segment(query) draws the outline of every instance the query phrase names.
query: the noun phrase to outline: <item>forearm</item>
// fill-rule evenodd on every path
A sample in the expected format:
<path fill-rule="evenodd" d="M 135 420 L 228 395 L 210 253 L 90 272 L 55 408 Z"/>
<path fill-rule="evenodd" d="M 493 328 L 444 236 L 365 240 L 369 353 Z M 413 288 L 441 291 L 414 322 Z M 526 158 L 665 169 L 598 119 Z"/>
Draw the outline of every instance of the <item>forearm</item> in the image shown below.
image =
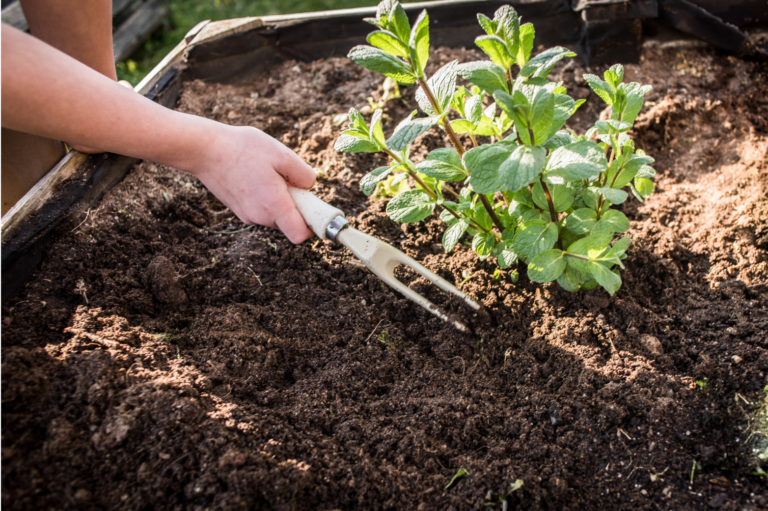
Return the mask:
<path fill-rule="evenodd" d="M 76 60 L 61 53 L 31 36 L 4 24 L 2 31 L 2 73 L 4 78 L 2 86 L 3 126 L 16 130 L 93 147 L 173 166 L 180 169 L 194 172 L 197 163 L 222 130 L 222 125 L 206 119 L 179 113 L 163 107 L 120 85 Z"/>
<path fill-rule="evenodd" d="M 21 0 L 20 2 L 32 34 L 36 37 L 115 81 L 116 77 L 112 37 L 112 0 Z"/>

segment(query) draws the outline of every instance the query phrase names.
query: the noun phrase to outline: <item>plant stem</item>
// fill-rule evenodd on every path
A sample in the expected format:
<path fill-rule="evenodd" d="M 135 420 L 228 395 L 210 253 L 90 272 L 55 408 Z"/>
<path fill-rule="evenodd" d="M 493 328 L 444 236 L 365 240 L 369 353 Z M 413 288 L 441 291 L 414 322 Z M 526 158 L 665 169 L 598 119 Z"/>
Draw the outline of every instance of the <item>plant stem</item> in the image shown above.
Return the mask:
<path fill-rule="evenodd" d="M 544 182 L 543 178 L 540 178 L 540 182 L 542 186 L 549 208 L 549 210 L 552 222 L 556 224 L 559 222 L 559 218 L 554 206 L 553 199 L 547 184 Z M 559 249 L 563 251 L 562 240 L 558 237 L 557 241 Z"/>
<path fill-rule="evenodd" d="M 478 144 L 475 137 L 474 133 L 470 132 L 470 137 L 472 141 L 474 147 L 478 147 Z"/>
<path fill-rule="evenodd" d="M 576 254 L 573 254 L 568 252 L 564 252 L 564 255 L 567 256 L 586 261 L 590 261 L 588 257 Z"/>
<path fill-rule="evenodd" d="M 460 156 L 461 156 L 466 152 L 458 137 L 450 125 L 447 117 L 443 117 L 441 121 L 452 143 Z M 428 99 L 436 115 L 442 115 L 443 113 L 438 104 L 429 86 L 424 78 L 419 78 L 419 83 Z"/>
<path fill-rule="evenodd" d="M 479 197 L 483 205 L 489 214 L 494 224 L 501 234 L 504 230 L 504 228 L 500 221 L 488 199 L 484 194 L 478 194 Z"/>

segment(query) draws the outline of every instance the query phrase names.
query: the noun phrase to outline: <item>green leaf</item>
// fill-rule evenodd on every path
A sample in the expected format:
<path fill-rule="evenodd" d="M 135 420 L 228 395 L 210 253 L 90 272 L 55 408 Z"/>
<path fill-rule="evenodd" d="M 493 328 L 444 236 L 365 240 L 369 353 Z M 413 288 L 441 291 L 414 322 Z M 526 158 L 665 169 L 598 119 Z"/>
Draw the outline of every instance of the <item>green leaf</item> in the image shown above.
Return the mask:
<path fill-rule="evenodd" d="M 445 487 L 444 490 L 447 490 L 452 486 L 461 478 L 469 475 L 469 472 L 464 468 L 460 468 L 457 472 Z"/>
<path fill-rule="evenodd" d="M 614 232 L 621 233 L 628 231 L 630 227 L 630 223 L 626 216 L 622 212 L 615 210 L 608 210 L 603 213 L 601 217 L 601 221 L 606 223 L 611 226 L 611 227 Z"/>
<path fill-rule="evenodd" d="M 430 177 L 443 181 L 451 181 L 449 182 L 461 181 L 467 177 L 467 173 L 464 169 L 461 160 L 454 148 L 441 148 L 433 151 L 428 155 L 427 159 L 417 164 L 416 167 L 418 171 Z"/>
<path fill-rule="evenodd" d="M 475 40 L 476 45 L 489 56 L 492 62 L 505 69 L 509 67 L 514 63 L 514 59 L 508 52 L 506 44 L 500 37 L 493 35 L 478 36 Z"/>
<path fill-rule="evenodd" d="M 644 100 L 644 96 L 652 90 L 652 86 L 648 85 L 642 87 L 639 83 L 633 82 L 632 83 L 619 85 L 618 89 L 626 94 L 626 103 L 621 113 L 616 113 L 616 119 L 628 123 L 633 124 L 643 106 Z"/>
<path fill-rule="evenodd" d="M 514 252 L 512 240 L 505 240 L 497 244 L 493 254 L 497 259 L 500 268 L 504 269 L 508 268 L 516 263 L 518 259 L 518 255 Z"/>
<path fill-rule="evenodd" d="M 615 93 L 609 84 L 593 74 L 584 74 L 583 78 L 597 95 L 609 106 L 613 105 L 615 98 Z"/>
<path fill-rule="evenodd" d="M 459 134 L 474 133 L 475 126 L 469 121 L 465 119 L 457 119 L 450 122 L 450 124 L 455 133 Z"/>
<path fill-rule="evenodd" d="M 459 86 L 454 93 L 451 100 L 451 105 L 462 117 L 466 117 L 465 112 L 465 100 L 468 95 L 469 94 L 464 86 Z"/>
<path fill-rule="evenodd" d="M 386 142 L 383 131 L 382 122 L 383 111 L 380 109 L 376 109 L 373 114 L 371 119 L 370 130 L 370 138 L 371 142 L 378 144 L 380 148 L 386 147 Z M 414 112 L 410 115 L 412 116 L 416 113 Z"/>
<path fill-rule="evenodd" d="M 454 60 L 443 66 L 427 81 L 428 85 L 434 96 L 434 98 L 440 109 L 440 113 L 444 112 L 449 106 L 455 92 L 456 76 L 456 69 L 459 62 Z M 416 93 L 416 99 L 422 111 L 429 115 L 434 115 L 436 114 L 425 92 L 419 87 Z"/>
<path fill-rule="evenodd" d="M 555 65 L 564 58 L 577 56 L 577 55 L 566 48 L 558 46 L 544 51 L 536 56 L 525 64 L 520 71 L 520 76 L 531 77 L 546 77 Z"/>
<path fill-rule="evenodd" d="M 587 208 L 582 208 L 576 210 L 568 215 L 565 220 L 565 224 L 566 228 L 575 234 L 580 235 L 587 234 L 592 228 L 597 221 L 596 213 L 593 209 Z"/>
<path fill-rule="evenodd" d="M 587 258 L 589 238 L 588 237 L 576 241 L 569 246 L 567 252 L 569 254 L 575 254 Z M 576 271 L 589 274 L 589 261 L 584 259 L 573 257 L 566 257 L 568 266 Z"/>
<path fill-rule="evenodd" d="M 567 131 L 563 130 L 557 132 L 553 135 L 543 144 L 541 144 L 543 148 L 553 151 L 558 148 L 565 146 L 574 142 L 573 138 Z M 552 157 L 554 155 L 550 155 L 550 162 Z M 548 169 L 550 166 L 548 163 Z"/>
<path fill-rule="evenodd" d="M 376 152 L 381 149 L 374 143 L 364 139 L 352 135 L 344 131 L 336 141 L 334 147 L 336 151 L 349 153 L 372 152 Z"/>
<path fill-rule="evenodd" d="M 483 115 L 483 107 L 482 103 L 483 99 L 483 94 L 472 95 L 466 102 L 465 105 L 466 116 L 467 120 L 474 124 L 478 123 Z"/>
<path fill-rule="evenodd" d="M 614 257 L 623 258 L 626 252 L 631 243 L 631 239 L 627 237 L 623 237 L 616 241 L 609 251 L 606 255 L 606 257 Z"/>
<path fill-rule="evenodd" d="M 597 121 L 595 124 L 601 134 L 606 134 L 627 131 L 632 128 L 632 124 L 629 123 L 611 119 L 612 120 L 601 121 Z"/>
<path fill-rule="evenodd" d="M 618 275 L 599 263 L 591 262 L 589 264 L 589 272 L 597 282 L 600 285 L 612 296 L 617 292 L 621 285 L 621 279 Z"/>
<path fill-rule="evenodd" d="M 599 207 L 600 193 L 598 188 L 594 187 L 590 187 L 584 190 L 582 198 L 586 206 L 596 211 Z"/>
<path fill-rule="evenodd" d="M 472 248 L 478 255 L 483 256 L 487 256 L 491 254 L 495 246 L 495 236 L 491 233 L 485 233 L 481 232 L 474 236 L 472 243 Z"/>
<path fill-rule="evenodd" d="M 615 64 L 604 73 L 604 78 L 613 88 L 615 90 L 623 80 L 624 74 L 624 67 L 620 64 Z"/>
<path fill-rule="evenodd" d="M 408 18 L 406 13 L 402 6 L 398 3 L 395 3 L 389 11 L 388 20 L 390 31 L 394 32 L 401 41 L 408 41 L 411 34 L 411 30 Z"/>
<path fill-rule="evenodd" d="M 547 283 L 557 279 L 565 270 L 566 264 L 563 250 L 552 249 L 542 253 L 532 259 L 528 266 L 528 277 L 532 282 Z"/>
<path fill-rule="evenodd" d="M 614 231 L 611 225 L 607 222 L 600 220 L 593 227 L 587 240 L 587 254 L 590 259 L 594 259 L 604 252 L 614 237 Z"/>
<path fill-rule="evenodd" d="M 531 110 L 530 123 L 535 140 L 530 142 L 530 145 L 536 145 L 545 142 L 550 136 L 554 115 L 554 95 L 543 87 L 538 89 L 531 103 Z"/>
<path fill-rule="evenodd" d="M 649 178 L 647 179 L 653 178 L 656 174 L 655 169 L 647 165 L 642 165 L 638 171 L 635 177 L 638 178 Z"/>
<path fill-rule="evenodd" d="M 513 247 L 518 256 L 529 261 L 538 255 L 548 250 L 552 249 L 558 237 L 558 230 L 557 225 L 551 222 L 537 221 L 534 220 L 525 224 L 522 228 L 518 230 L 513 239 Z"/>
<path fill-rule="evenodd" d="M 478 201 L 474 206 L 473 211 L 475 220 L 482 228 L 486 230 L 490 230 L 493 226 L 492 220 L 487 211 L 482 203 Z"/>
<path fill-rule="evenodd" d="M 611 203 L 614 204 L 621 204 L 628 198 L 628 194 L 622 190 L 607 187 L 599 188 L 599 192 Z"/>
<path fill-rule="evenodd" d="M 489 35 L 494 35 L 496 32 L 496 27 L 497 23 L 493 21 L 486 16 L 480 13 L 477 14 L 478 21 L 481 26 L 486 32 Z"/>
<path fill-rule="evenodd" d="M 571 116 L 575 110 L 575 102 L 571 97 L 564 94 L 554 94 L 554 104 L 553 119 L 549 134 L 549 137 L 553 136 L 558 130 L 562 129 L 566 122 Z"/>
<path fill-rule="evenodd" d="M 515 55 L 515 60 L 522 69 L 529 60 L 532 49 L 535 36 L 535 31 L 533 26 L 531 23 L 527 23 L 519 27 L 519 36 L 520 42 Z"/>
<path fill-rule="evenodd" d="M 405 223 L 411 223 L 421 221 L 430 215 L 435 207 L 435 203 L 431 196 L 422 190 L 410 190 L 399 194 L 388 203 L 386 210 L 389 217 L 396 222 Z"/>
<path fill-rule="evenodd" d="M 566 211 L 570 207 L 574 200 L 573 191 L 564 185 L 548 185 L 552 198 L 554 207 L 556 212 L 561 212 Z M 537 181 L 533 187 L 533 199 L 536 205 L 543 210 L 549 211 L 549 206 L 541 182 Z"/>
<path fill-rule="evenodd" d="M 565 290 L 571 292 L 575 292 L 579 290 L 579 280 L 573 275 L 577 272 L 572 268 L 566 264 L 566 268 L 557 279 L 557 283 Z M 565 259 L 570 259 L 566 257 Z"/>
<path fill-rule="evenodd" d="M 372 171 L 362 178 L 360 184 L 361 189 L 368 197 L 375 191 L 377 184 L 387 178 L 393 170 L 399 166 L 399 164 L 388 166 L 380 167 Z"/>
<path fill-rule="evenodd" d="M 412 59 L 412 64 L 422 77 L 429 57 L 429 18 L 426 10 L 423 10 L 419 15 L 410 32 L 409 47 L 413 50 L 411 54 L 416 60 Z"/>
<path fill-rule="evenodd" d="M 642 178 L 636 178 L 634 181 L 635 188 L 639 195 L 644 198 L 649 197 L 653 193 L 654 189 L 654 183 L 650 179 Z"/>
<path fill-rule="evenodd" d="M 491 120 L 487 117 L 483 116 L 477 124 L 473 132 L 477 135 L 491 136 L 494 135 L 493 124 Z"/>
<path fill-rule="evenodd" d="M 403 84 L 410 84 L 416 82 L 417 79 L 410 69 L 404 62 L 397 58 L 388 54 L 381 49 L 368 46 L 360 45 L 351 49 L 348 55 L 349 58 L 366 69 L 383 74 Z"/>
<path fill-rule="evenodd" d="M 546 157 L 546 151 L 543 147 L 522 145 L 517 147 L 502 163 L 499 170 L 499 176 L 507 190 L 515 192 L 527 186 L 535 181 L 541 173 L 545 163 Z"/>
<path fill-rule="evenodd" d="M 459 75 L 470 82 L 491 95 L 495 92 L 500 90 L 505 92 L 509 92 L 508 86 L 504 69 L 494 63 L 487 61 L 477 61 L 458 65 L 456 69 Z"/>
<path fill-rule="evenodd" d="M 476 192 L 485 194 L 490 193 L 494 193 L 503 189 L 505 185 L 505 181 L 500 171 L 501 164 L 512 154 L 513 150 L 505 145 L 497 144 L 482 145 L 471 149 L 463 155 L 464 166 L 470 174 L 470 178 L 469 183 Z"/>
<path fill-rule="evenodd" d="M 556 183 L 555 176 L 561 178 L 563 182 L 572 182 L 587 179 L 594 179 L 605 170 L 607 163 L 603 149 L 594 142 L 583 140 L 555 149 L 551 154 L 547 164 L 547 171 L 548 182 Z"/>
<path fill-rule="evenodd" d="M 437 117 L 430 117 L 416 119 L 407 118 L 400 123 L 396 128 L 392 136 L 386 142 L 386 146 L 391 149 L 397 151 L 401 151 L 407 148 L 417 137 L 430 129 L 437 121 Z"/>
<path fill-rule="evenodd" d="M 519 48 L 520 42 L 520 21 L 515 9 L 508 5 L 503 5 L 494 13 L 494 20 L 497 24 L 495 34 L 504 40 L 513 63 L 516 61 L 515 56 Z"/>
<path fill-rule="evenodd" d="M 398 39 L 396 35 L 388 31 L 381 30 L 370 33 L 367 37 L 367 42 L 373 46 L 382 50 L 388 54 L 397 57 L 408 57 L 408 48 Z"/>
<path fill-rule="evenodd" d="M 442 241 L 444 249 L 446 253 L 451 252 L 466 231 L 469 224 L 468 219 L 461 219 L 448 228 L 444 233 Z"/>
<path fill-rule="evenodd" d="M 348 118 L 350 122 L 349 128 L 365 133 L 365 138 L 368 139 L 369 137 L 369 131 L 365 121 L 362 115 L 354 108 L 350 108 L 348 114 Z"/>

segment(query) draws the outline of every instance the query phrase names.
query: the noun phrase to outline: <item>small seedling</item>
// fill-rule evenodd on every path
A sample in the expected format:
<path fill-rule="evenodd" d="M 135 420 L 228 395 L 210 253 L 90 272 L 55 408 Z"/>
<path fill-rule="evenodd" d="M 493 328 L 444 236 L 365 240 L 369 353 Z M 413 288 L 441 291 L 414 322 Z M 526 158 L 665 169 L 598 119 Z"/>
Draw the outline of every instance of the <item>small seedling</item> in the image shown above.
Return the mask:
<path fill-rule="evenodd" d="M 464 468 L 460 468 L 450 481 L 448 483 L 445 487 L 444 489 L 447 490 L 451 487 L 460 479 L 469 475 L 469 472 Z"/>
<path fill-rule="evenodd" d="M 698 463 L 696 460 L 693 460 L 692 468 L 690 478 L 690 484 L 693 484 L 694 481 L 695 471 L 698 468 L 700 471 L 702 467 Z"/>
<path fill-rule="evenodd" d="M 513 7 L 503 5 L 491 19 L 479 13 L 478 20 L 486 34 L 477 38 L 475 43 L 491 60 L 465 63 L 450 61 L 429 78 L 424 74 L 430 51 L 429 18 L 425 9 L 411 25 L 403 7 L 396 0 L 382 0 L 374 18 L 365 19 L 378 29 L 367 37 L 368 45 L 355 46 L 348 55 L 355 63 L 404 85 L 417 85 L 416 100 L 425 117 L 417 117 L 418 109 L 400 123 L 388 139 L 383 132 L 383 110 L 375 109 L 369 122 L 354 108 L 349 111 L 349 125 L 334 144 L 339 152 L 385 152 L 390 163 L 371 172 L 360 181 L 364 194 L 390 197 L 386 213 L 396 222 L 411 223 L 423 220 L 437 210 L 447 226 L 441 241 L 446 252 L 452 252 L 466 234 L 472 238 L 471 247 L 481 259 L 495 258 L 500 269 L 511 268 L 520 260 L 527 264 L 529 280 L 542 283 L 556 281 L 566 290 L 592 289 L 599 285 L 613 295 L 621 285 L 620 273 L 631 238 L 613 239 L 631 228 L 626 216 L 611 206 L 624 203 L 631 193 L 641 202 L 653 192 L 654 160 L 639 149 L 628 135 L 651 87 L 624 81 L 624 67 L 614 64 L 601 78 L 587 73 L 584 78 L 592 89 L 611 109 L 611 119 L 601 120 L 581 136 L 564 125 L 584 101 L 570 98 L 562 82 L 549 80 L 549 73 L 557 63 L 576 54 L 563 47 L 553 47 L 532 57 L 535 30 L 530 23 L 523 24 Z M 423 162 L 414 162 L 410 156 L 411 144 L 421 135 L 436 126 L 445 132 L 453 147 L 434 149 Z M 469 82 L 469 87 L 457 86 L 457 76 Z"/>
<path fill-rule="evenodd" d="M 399 339 L 392 339 L 389 332 L 386 329 L 377 336 L 377 340 L 381 343 L 385 345 L 387 350 L 393 349 L 398 347 L 402 344 L 402 340 L 398 338 Z"/>

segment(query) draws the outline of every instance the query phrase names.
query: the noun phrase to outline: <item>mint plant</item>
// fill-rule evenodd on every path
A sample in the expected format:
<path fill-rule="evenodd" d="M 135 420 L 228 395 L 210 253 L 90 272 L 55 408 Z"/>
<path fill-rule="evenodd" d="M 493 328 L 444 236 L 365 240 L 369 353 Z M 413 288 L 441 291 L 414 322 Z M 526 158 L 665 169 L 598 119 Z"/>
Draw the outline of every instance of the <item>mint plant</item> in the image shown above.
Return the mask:
<path fill-rule="evenodd" d="M 355 46 L 348 55 L 355 63 L 406 85 L 418 85 L 415 97 L 423 116 L 415 109 L 386 139 L 382 125 L 382 109 L 375 110 L 369 123 L 354 108 L 349 111 L 349 126 L 336 141 L 335 149 L 345 152 L 385 152 L 391 162 L 363 177 L 360 187 L 368 196 L 383 186 L 392 197 L 387 206 L 387 216 L 400 223 L 421 222 L 436 210 L 447 226 L 441 242 L 448 253 L 466 236 L 471 236 L 471 246 L 481 259 L 494 257 L 502 270 L 522 261 L 527 264 L 529 280 L 542 283 L 557 281 L 565 290 L 591 289 L 599 285 L 613 295 L 621 285 L 619 271 L 631 239 L 615 237 L 631 228 L 626 215 L 611 207 L 628 200 L 627 188 L 640 202 L 653 192 L 653 159 L 637 148 L 628 134 L 651 87 L 624 82 L 624 67 L 614 64 L 602 77 L 583 75 L 590 87 L 611 109 L 611 119 L 598 122 L 581 136 L 564 125 L 585 100 L 574 101 L 560 82 L 553 82 L 547 77 L 557 62 L 576 55 L 564 47 L 555 47 L 531 57 L 535 32 L 531 23 L 522 24 L 514 8 L 503 5 L 492 19 L 478 13 L 478 21 L 486 34 L 477 38 L 475 43 L 491 60 L 466 63 L 449 62 L 428 79 L 424 72 L 429 56 L 429 17 L 423 10 L 412 27 L 402 6 L 395 0 L 382 0 L 374 18 L 365 19 L 378 29 L 367 36 L 368 45 Z M 423 162 L 413 162 L 409 149 L 417 137 L 436 126 L 445 131 L 453 147 L 434 149 Z M 457 77 L 465 79 L 469 86 L 457 85 Z"/>

